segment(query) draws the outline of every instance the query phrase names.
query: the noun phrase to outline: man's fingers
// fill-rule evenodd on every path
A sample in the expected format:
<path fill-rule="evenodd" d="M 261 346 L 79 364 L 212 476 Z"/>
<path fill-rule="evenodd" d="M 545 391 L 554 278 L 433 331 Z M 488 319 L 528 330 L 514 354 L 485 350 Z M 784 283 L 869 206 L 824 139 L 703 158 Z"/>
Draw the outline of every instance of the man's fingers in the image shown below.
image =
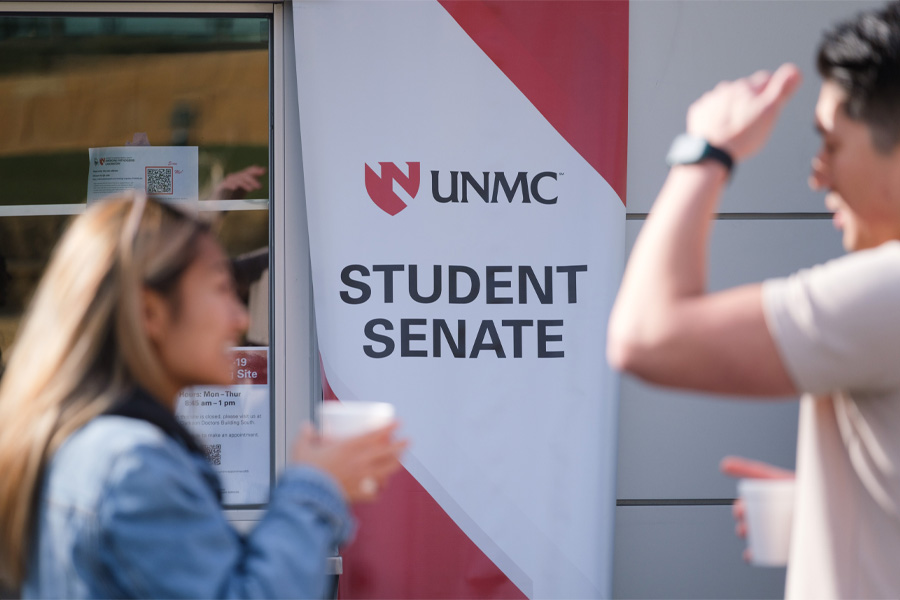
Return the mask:
<path fill-rule="evenodd" d="M 740 520 L 744 518 L 745 512 L 745 506 L 743 500 L 737 499 L 732 505 L 732 511 L 734 519 Z"/>
<path fill-rule="evenodd" d="M 739 457 L 725 457 L 720 464 L 720 470 L 725 474 L 733 477 L 742 478 L 785 479 L 789 479 L 794 477 L 794 472 L 768 464 Z"/>
<path fill-rule="evenodd" d="M 802 81 L 802 74 L 795 64 L 787 63 L 777 69 L 773 75 L 768 79 L 762 92 L 769 106 L 775 108 L 780 108 L 794 93 L 798 88 Z"/>
<path fill-rule="evenodd" d="M 766 70 L 759 70 L 746 78 L 746 82 L 754 93 L 759 93 L 765 88 L 771 77 L 771 73 Z"/>
<path fill-rule="evenodd" d="M 737 499 L 732 506 L 732 512 L 733 516 L 736 521 L 735 532 L 738 537 L 745 538 L 747 533 L 747 528 L 745 518 L 745 507 L 744 503 L 741 499 Z"/>

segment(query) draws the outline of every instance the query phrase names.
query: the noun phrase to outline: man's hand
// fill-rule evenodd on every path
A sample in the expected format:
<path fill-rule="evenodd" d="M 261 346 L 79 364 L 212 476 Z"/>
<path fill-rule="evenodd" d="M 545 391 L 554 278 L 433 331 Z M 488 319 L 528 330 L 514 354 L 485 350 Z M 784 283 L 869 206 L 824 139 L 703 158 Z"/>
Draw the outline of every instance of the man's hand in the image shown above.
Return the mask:
<path fill-rule="evenodd" d="M 728 151 L 736 161 L 745 159 L 759 151 L 767 140 L 782 108 L 799 86 L 802 80 L 801 73 L 795 65 L 786 63 L 772 74 L 766 71 L 759 71 L 750 76 L 733 81 L 722 82 L 691 105 L 687 119 L 687 133 L 707 139 L 710 144 Z"/>
<path fill-rule="evenodd" d="M 720 462 L 720 470 L 725 474 L 737 478 L 782 479 L 793 479 L 795 476 L 794 472 L 772 465 L 739 457 L 727 456 Z M 747 528 L 745 517 L 745 508 L 741 499 L 736 499 L 731 510 L 736 521 L 735 532 L 741 539 L 746 538 Z M 744 553 L 745 561 L 750 562 L 751 558 L 748 548 Z"/>

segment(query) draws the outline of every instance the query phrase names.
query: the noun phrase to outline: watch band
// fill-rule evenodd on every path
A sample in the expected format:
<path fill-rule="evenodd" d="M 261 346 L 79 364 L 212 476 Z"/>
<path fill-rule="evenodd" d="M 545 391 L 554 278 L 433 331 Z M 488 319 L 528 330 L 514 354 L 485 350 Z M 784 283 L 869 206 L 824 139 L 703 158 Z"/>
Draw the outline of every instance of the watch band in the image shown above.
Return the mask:
<path fill-rule="evenodd" d="M 681 134 L 675 138 L 667 156 L 667 162 L 670 166 L 690 164 L 696 164 L 708 159 L 716 161 L 723 165 L 730 173 L 735 165 L 733 159 L 727 151 L 712 145 L 703 138 L 688 134 Z"/>
<path fill-rule="evenodd" d="M 706 150 L 704 154 L 704 158 L 714 159 L 724 165 L 729 172 L 733 170 L 734 162 L 730 154 L 726 151 L 717 147 L 707 143 Z"/>

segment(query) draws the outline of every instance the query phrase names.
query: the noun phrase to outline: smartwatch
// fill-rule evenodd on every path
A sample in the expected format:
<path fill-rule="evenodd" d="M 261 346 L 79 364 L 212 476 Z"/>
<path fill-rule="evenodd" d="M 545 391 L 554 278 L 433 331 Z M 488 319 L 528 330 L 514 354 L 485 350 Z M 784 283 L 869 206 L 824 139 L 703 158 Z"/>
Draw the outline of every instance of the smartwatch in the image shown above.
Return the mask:
<path fill-rule="evenodd" d="M 711 145 L 708 141 L 703 138 L 685 133 L 676 137 L 671 146 L 666 159 L 668 166 L 696 164 L 706 160 L 714 160 L 723 165 L 730 175 L 733 169 L 734 162 L 730 154 L 724 150 Z"/>

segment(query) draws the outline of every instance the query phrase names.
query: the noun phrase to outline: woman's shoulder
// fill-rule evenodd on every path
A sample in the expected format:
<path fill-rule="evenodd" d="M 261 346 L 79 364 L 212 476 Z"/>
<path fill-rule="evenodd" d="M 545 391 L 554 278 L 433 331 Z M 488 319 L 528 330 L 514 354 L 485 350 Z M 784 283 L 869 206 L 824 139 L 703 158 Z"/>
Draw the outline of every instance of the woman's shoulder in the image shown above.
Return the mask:
<path fill-rule="evenodd" d="M 146 421 L 119 416 L 102 415 L 93 419 L 83 427 L 75 432 L 67 439 L 53 458 L 53 462 L 69 463 L 73 465 L 82 464 L 111 465 L 119 459 L 130 454 L 159 453 L 178 455 L 178 444 L 157 427 Z"/>
<path fill-rule="evenodd" d="M 104 414 L 93 419 L 70 436 L 65 445 L 74 447 L 89 446 L 97 446 L 123 449 L 144 445 L 154 445 L 164 443 L 166 438 L 164 432 L 149 422 L 138 419 L 115 415 L 108 415 Z"/>
<path fill-rule="evenodd" d="M 54 455 L 48 468 L 45 492 L 49 501 L 56 503 L 94 506 L 110 486 L 134 474 L 139 473 L 153 478 L 164 472 L 190 468 L 191 461 L 187 452 L 178 444 L 157 427 L 145 421 L 119 416 L 103 415 L 95 418 L 68 438 Z"/>

